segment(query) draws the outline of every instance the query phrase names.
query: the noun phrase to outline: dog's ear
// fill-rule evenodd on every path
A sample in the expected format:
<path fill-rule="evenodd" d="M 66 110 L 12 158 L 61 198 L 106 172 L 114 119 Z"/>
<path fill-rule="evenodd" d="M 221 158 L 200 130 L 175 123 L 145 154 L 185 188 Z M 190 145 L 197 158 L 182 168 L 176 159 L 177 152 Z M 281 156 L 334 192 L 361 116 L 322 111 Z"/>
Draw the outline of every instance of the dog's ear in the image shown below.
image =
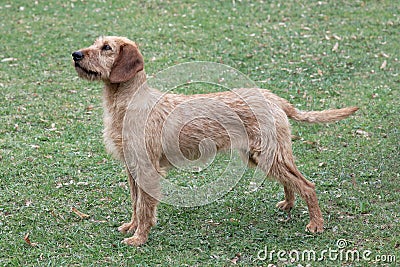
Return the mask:
<path fill-rule="evenodd" d="M 118 83 L 125 82 L 131 79 L 135 76 L 137 72 L 143 70 L 144 64 L 143 58 L 136 46 L 129 44 L 125 44 L 120 47 L 120 51 L 118 56 L 113 65 L 110 75 L 109 79 L 111 83 Z"/>

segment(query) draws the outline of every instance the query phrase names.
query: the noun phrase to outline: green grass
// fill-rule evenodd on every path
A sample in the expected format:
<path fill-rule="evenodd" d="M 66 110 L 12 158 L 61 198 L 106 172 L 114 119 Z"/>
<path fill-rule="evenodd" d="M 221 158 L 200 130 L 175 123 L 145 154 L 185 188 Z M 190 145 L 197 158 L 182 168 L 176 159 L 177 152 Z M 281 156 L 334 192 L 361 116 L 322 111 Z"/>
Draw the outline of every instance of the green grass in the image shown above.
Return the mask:
<path fill-rule="evenodd" d="M 241 255 L 237 264 L 241 266 L 298 266 L 298 262 L 271 260 L 256 260 L 259 250 L 313 250 L 336 249 L 336 240 L 347 240 L 347 249 L 361 251 L 370 250 L 373 259 L 377 255 L 395 255 L 400 262 L 399 214 L 400 188 L 399 146 L 400 26 L 400 6 L 393 1 L 279 1 L 250 2 L 244 1 L 111 1 L 39 1 L 5 0 L 0 3 L 1 23 L 0 52 L 0 266 L 230 266 L 237 252 Z M 89 45 L 100 35 L 124 35 L 137 42 L 146 60 L 146 72 L 152 74 L 179 63 L 201 60 L 224 63 L 241 71 L 260 86 L 288 99 L 301 109 L 321 109 L 358 105 L 360 109 L 355 116 L 338 123 L 327 125 L 308 125 L 293 123 L 293 134 L 299 137 L 293 145 L 299 168 L 316 186 L 320 204 L 326 223 L 326 231 L 320 235 L 309 235 L 304 230 L 309 218 L 304 202 L 299 200 L 289 222 L 284 222 L 286 215 L 273 207 L 283 198 L 283 188 L 274 182 L 266 181 L 260 190 L 247 194 L 249 172 L 227 196 L 209 205 L 195 208 L 176 208 L 162 203 L 159 207 L 159 220 L 147 244 L 139 248 L 128 247 L 119 243 L 124 238 L 115 228 L 130 218 L 130 203 L 122 166 L 106 154 L 102 142 L 101 84 L 79 80 L 71 64 L 71 52 Z M 372 261 L 325 261 L 300 263 L 304 266 L 371 266 L 380 263 Z M 89 215 L 90 219 L 80 220 L 71 210 L 72 206 Z M 23 239 L 27 233 L 36 246 L 29 246 Z M 185 173 L 176 173 L 175 180 L 185 179 Z M 387 262 L 382 265 L 396 266 Z"/>

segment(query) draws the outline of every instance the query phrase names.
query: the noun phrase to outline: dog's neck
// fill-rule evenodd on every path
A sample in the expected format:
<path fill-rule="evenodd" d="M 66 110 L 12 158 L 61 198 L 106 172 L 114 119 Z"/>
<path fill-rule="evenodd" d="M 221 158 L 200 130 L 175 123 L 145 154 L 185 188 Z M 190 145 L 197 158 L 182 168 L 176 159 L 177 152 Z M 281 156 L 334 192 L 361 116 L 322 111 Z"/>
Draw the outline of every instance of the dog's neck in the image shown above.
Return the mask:
<path fill-rule="evenodd" d="M 133 112 L 140 111 L 140 114 L 147 114 L 165 94 L 157 90 L 149 87 L 146 81 L 146 74 L 143 69 L 137 73 L 132 79 L 126 82 L 117 84 L 105 83 L 103 94 L 104 118 L 111 118 L 115 122 L 122 122 L 125 115 L 128 109 Z"/>
<path fill-rule="evenodd" d="M 134 91 L 140 88 L 146 81 L 146 74 L 144 70 L 137 72 L 135 76 L 131 79 L 127 81 L 120 83 L 112 83 L 109 81 L 104 81 L 105 86 L 104 88 L 106 92 L 107 90 L 109 94 L 116 94 L 125 93 L 126 91 L 130 91 L 130 93 L 134 93 Z"/>
<path fill-rule="evenodd" d="M 147 87 L 146 82 L 146 74 L 144 70 L 137 73 L 133 78 L 125 82 L 121 83 L 115 83 L 105 82 L 103 93 L 103 99 L 105 108 L 112 112 L 116 109 L 125 109 L 129 103 L 133 95 L 137 93 L 138 90 L 146 90 Z"/>

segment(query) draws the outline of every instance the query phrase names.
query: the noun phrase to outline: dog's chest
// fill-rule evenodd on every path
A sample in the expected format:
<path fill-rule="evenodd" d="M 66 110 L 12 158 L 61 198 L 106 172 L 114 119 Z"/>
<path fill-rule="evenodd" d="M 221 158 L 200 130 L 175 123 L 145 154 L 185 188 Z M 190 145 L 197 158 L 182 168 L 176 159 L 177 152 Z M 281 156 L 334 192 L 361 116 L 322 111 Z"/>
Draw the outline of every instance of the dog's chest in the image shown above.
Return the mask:
<path fill-rule="evenodd" d="M 122 136 L 122 123 L 123 117 L 119 116 L 108 109 L 105 107 L 103 117 L 104 129 L 103 134 L 104 142 L 107 152 L 117 159 L 123 160 Z"/>

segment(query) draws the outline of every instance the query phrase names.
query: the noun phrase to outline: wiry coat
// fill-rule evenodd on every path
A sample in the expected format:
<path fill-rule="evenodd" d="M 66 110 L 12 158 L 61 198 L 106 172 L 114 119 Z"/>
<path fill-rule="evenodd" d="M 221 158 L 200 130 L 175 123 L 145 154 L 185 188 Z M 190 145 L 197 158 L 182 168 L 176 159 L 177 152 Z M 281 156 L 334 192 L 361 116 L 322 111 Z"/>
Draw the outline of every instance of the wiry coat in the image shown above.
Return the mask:
<path fill-rule="evenodd" d="M 122 225 L 119 230 L 124 233 L 129 232 L 135 235 L 124 240 L 125 243 L 138 246 L 146 242 L 150 229 L 156 223 L 156 207 L 160 198 L 159 177 L 172 167 L 203 160 L 219 151 L 237 149 L 246 163 L 257 166 L 267 174 L 284 185 L 285 200 L 278 203 L 277 207 L 289 211 L 293 207 L 296 193 L 300 195 L 308 205 L 310 221 L 306 229 L 312 232 L 323 232 L 323 220 L 313 184 L 304 178 L 295 165 L 292 153 L 290 127 L 287 117 L 300 121 L 313 123 L 330 122 L 343 119 L 355 112 L 357 107 L 320 111 L 298 111 L 289 102 L 266 90 L 256 88 L 236 90 L 211 94 L 189 95 L 166 94 L 147 86 L 143 58 L 134 42 L 122 37 L 101 37 L 91 46 L 73 53 L 76 69 L 80 77 L 91 80 L 102 80 L 105 84 L 103 93 L 104 115 L 104 142 L 109 152 L 126 164 L 133 209 L 131 221 Z"/>

